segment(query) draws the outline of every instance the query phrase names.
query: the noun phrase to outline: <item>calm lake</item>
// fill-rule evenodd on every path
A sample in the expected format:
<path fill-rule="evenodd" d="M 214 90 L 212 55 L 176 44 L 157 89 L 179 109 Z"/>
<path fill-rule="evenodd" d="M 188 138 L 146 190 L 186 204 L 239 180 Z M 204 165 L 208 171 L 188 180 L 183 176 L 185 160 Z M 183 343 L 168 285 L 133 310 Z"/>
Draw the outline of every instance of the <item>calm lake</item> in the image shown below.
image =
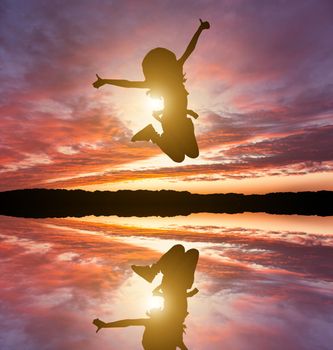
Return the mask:
<path fill-rule="evenodd" d="M 245 214 L 194 214 L 187 217 L 147 217 L 143 218 L 95 217 L 52 219 L 27 219 L 0 216 L 0 349 L 5 350 L 77 350 L 99 349 L 122 350 L 140 349 L 143 329 L 139 327 L 102 329 L 97 335 L 91 321 L 97 317 L 105 321 L 145 317 L 145 312 L 153 307 L 151 293 L 159 279 L 150 284 L 131 271 L 130 264 L 151 264 L 176 243 L 183 244 L 186 249 L 197 248 L 200 254 L 194 285 L 200 292 L 189 300 L 189 314 L 186 320 L 185 343 L 190 350 L 224 349 L 233 350 L 332 349 L 333 337 L 333 217 L 296 216 L 243 213 Z"/>

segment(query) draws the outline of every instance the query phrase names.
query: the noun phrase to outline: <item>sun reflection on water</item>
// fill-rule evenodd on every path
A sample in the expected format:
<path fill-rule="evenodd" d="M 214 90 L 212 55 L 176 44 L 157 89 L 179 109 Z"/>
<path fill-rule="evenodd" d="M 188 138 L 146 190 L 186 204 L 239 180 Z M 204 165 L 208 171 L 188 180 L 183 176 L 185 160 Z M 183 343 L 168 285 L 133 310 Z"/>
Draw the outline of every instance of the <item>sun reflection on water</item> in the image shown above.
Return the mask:
<path fill-rule="evenodd" d="M 164 306 L 164 300 L 162 297 L 158 296 L 153 296 L 153 295 L 149 297 L 146 302 L 147 304 L 147 311 L 150 312 L 157 309 L 158 310 L 162 310 Z"/>

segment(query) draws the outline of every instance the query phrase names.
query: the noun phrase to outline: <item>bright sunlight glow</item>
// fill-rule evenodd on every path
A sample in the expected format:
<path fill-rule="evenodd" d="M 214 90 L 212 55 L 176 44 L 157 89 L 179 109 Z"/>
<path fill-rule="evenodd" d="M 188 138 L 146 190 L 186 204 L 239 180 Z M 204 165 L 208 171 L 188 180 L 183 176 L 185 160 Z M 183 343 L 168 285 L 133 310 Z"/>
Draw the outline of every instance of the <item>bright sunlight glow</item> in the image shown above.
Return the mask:
<path fill-rule="evenodd" d="M 150 296 L 147 301 L 147 305 L 148 311 L 159 309 L 162 309 L 164 305 L 164 299 L 162 297 L 158 296 Z"/>
<path fill-rule="evenodd" d="M 148 100 L 149 107 L 155 111 L 159 110 L 163 110 L 164 106 L 164 103 L 162 98 L 158 99 L 159 98 L 154 98 L 150 97 Z"/>

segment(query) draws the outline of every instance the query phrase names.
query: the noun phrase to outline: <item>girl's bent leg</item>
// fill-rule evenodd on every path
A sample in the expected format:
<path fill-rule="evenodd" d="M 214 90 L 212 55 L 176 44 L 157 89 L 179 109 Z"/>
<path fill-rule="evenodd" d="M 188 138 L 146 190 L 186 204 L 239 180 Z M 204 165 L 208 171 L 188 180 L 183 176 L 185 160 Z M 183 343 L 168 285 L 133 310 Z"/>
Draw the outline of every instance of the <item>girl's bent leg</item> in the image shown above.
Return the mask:
<path fill-rule="evenodd" d="M 158 134 L 153 127 L 151 123 L 144 128 L 138 132 L 133 136 L 131 140 L 132 142 L 141 141 L 151 141 L 160 147 L 160 149 L 174 161 L 180 163 L 185 159 L 185 155 L 183 150 L 179 146 L 176 140 L 170 136 L 170 133 L 164 133 L 161 135 Z"/>
<path fill-rule="evenodd" d="M 164 133 L 160 136 L 156 137 L 155 138 L 151 140 L 160 147 L 160 149 L 174 161 L 178 163 L 182 162 L 185 158 L 185 154 L 183 150 L 174 138 L 173 139 L 170 133 Z"/>
<path fill-rule="evenodd" d="M 191 119 L 187 118 L 186 123 L 186 128 L 184 131 L 184 154 L 191 158 L 197 158 L 199 155 L 199 150 L 194 132 L 194 127 L 193 123 Z"/>

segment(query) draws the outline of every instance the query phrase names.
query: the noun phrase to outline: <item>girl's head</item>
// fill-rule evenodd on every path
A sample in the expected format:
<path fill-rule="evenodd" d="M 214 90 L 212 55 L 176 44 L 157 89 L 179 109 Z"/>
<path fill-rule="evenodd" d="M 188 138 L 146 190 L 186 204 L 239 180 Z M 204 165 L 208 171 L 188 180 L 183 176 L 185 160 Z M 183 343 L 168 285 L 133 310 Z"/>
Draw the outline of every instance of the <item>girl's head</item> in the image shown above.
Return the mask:
<path fill-rule="evenodd" d="M 153 90 L 160 90 L 166 87 L 170 87 L 185 81 L 184 76 L 182 71 L 182 67 L 177 60 L 176 55 L 171 51 L 167 49 L 163 48 L 155 48 L 147 53 L 143 60 L 142 65 L 145 80 L 149 83 Z"/>

